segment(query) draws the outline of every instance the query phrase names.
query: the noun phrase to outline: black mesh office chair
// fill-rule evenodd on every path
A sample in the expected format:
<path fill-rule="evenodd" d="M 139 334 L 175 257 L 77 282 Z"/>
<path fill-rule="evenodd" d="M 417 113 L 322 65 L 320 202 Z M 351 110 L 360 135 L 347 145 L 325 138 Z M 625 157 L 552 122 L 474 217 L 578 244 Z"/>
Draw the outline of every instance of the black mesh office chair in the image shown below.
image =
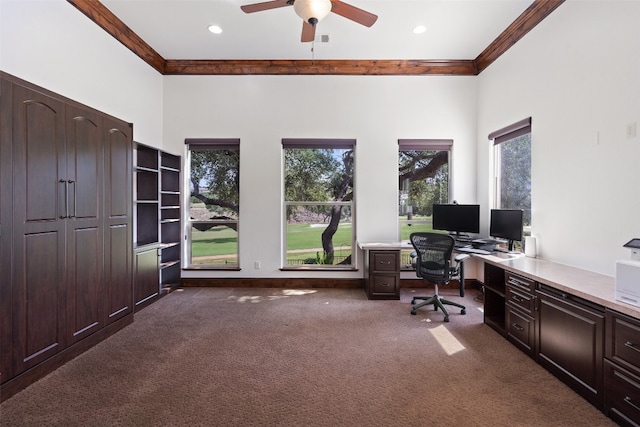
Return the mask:
<path fill-rule="evenodd" d="M 466 306 L 441 298 L 438 294 L 438 284 L 444 285 L 454 279 L 458 279 L 460 283 L 460 296 L 464 297 L 464 277 L 463 262 L 471 256 L 467 254 L 461 254 L 454 257 L 455 264 L 451 266 L 451 258 L 455 242 L 454 238 L 447 234 L 424 232 L 417 232 L 410 235 L 410 240 L 415 250 L 415 256 L 412 262 L 415 268 L 417 276 L 434 284 L 435 288 L 435 295 L 426 297 L 413 297 L 411 314 L 415 315 L 418 308 L 429 305 L 433 305 L 436 311 L 440 308 L 444 314 L 444 321 L 449 322 L 449 314 L 443 305 L 451 305 L 461 308 L 461 314 L 466 314 Z M 416 305 L 416 300 L 424 301 Z"/>

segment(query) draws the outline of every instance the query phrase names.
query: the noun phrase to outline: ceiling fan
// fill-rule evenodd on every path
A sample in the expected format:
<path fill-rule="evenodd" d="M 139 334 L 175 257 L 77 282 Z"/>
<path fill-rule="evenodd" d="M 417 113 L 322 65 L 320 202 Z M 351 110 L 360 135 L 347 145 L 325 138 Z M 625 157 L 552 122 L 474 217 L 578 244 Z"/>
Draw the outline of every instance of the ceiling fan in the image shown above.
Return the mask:
<path fill-rule="evenodd" d="M 295 13 L 303 19 L 303 23 L 301 39 L 302 42 L 312 42 L 315 38 L 316 24 L 331 12 L 335 13 L 348 19 L 365 26 L 370 27 L 376 22 L 378 16 L 339 0 L 274 0 L 264 2 L 240 6 L 245 13 L 251 13 L 289 6 L 293 6 Z"/>

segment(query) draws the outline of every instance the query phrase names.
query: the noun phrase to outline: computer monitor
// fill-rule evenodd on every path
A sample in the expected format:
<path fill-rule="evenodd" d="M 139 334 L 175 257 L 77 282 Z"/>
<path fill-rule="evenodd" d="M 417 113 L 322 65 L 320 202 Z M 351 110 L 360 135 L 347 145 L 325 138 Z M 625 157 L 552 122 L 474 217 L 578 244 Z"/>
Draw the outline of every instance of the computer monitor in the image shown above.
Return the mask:
<path fill-rule="evenodd" d="M 432 208 L 432 228 L 435 230 L 441 230 L 456 234 L 456 237 L 459 238 L 461 233 L 479 233 L 480 225 L 480 205 L 450 204 L 434 204 Z"/>
<path fill-rule="evenodd" d="M 523 223 L 524 211 L 516 209 L 492 209 L 490 216 L 490 231 L 489 233 L 491 237 L 499 238 L 508 240 L 508 250 L 513 252 L 513 247 L 514 241 L 521 241 L 523 237 Z"/>

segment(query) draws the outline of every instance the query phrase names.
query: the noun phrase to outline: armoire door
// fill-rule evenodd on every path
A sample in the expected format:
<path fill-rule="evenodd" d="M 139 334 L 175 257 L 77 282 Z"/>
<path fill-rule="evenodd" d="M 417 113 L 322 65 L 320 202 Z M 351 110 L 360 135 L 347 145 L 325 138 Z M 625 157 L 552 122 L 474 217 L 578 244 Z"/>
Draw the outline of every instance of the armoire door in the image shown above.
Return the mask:
<path fill-rule="evenodd" d="M 12 284 L 12 226 L 13 205 L 12 200 L 12 115 L 12 84 L 4 79 L 0 79 L 0 134 L 0 383 L 12 377 L 12 357 L 13 353 L 12 332 L 12 300 L 11 296 Z"/>
<path fill-rule="evenodd" d="M 67 298 L 67 330 L 70 342 L 75 342 L 98 330 L 104 326 L 104 294 L 103 249 L 104 231 L 103 214 L 104 136 L 101 117 L 97 113 L 67 104 L 66 119 L 66 170 L 64 178 L 66 182 L 68 219 L 66 217 L 66 250 L 67 264 L 66 268 Z"/>
<path fill-rule="evenodd" d="M 104 181 L 105 195 L 105 290 L 106 322 L 110 323 L 124 316 L 133 312 L 133 245 L 132 222 L 132 178 L 133 168 L 132 155 L 133 151 L 132 142 L 132 130 L 131 126 L 120 121 L 104 118 L 105 138 L 105 177 Z"/>
<path fill-rule="evenodd" d="M 13 376 L 52 356 L 67 345 L 66 326 L 66 299 L 68 291 L 65 284 L 65 221 L 70 212 L 70 206 L 67 202 L 70 189 L 65 176 L 65 103 L 40 93 L 18 85 L 13 85 L 12 101 L 13 123 L 12 129 L 13 207 L 13 275 L 11 283 L 13 342 Z"/>

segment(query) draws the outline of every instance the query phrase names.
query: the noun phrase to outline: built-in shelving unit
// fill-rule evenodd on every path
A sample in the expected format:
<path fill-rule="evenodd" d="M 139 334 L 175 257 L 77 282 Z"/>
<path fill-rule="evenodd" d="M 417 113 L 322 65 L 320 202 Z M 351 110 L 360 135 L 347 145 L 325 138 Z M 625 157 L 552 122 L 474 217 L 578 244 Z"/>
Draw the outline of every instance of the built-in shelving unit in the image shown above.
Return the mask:
<path fill-rule="evenodd" d="M 178 286 L 180 280 L 181 264 L 181 228 L 180 179 L 181 157 L 172 154 L 160 152 L 160 175 L 161 179 L 160 196 L 160 225 L 161 243 L 160 276 L 161 290 L 170 290 Z"/>
<path fill-rule="evenodd" d="M 134 162 L 135 166 L 134 183 L 135 192 L 134 209 L 136 271 L 134 285 L 134 296 L 136 307 L 141 308 L 179 285 L 181 272 L 181 214 L 180 189 L 181 157 L 138 143 L 135 148 Z"/>

